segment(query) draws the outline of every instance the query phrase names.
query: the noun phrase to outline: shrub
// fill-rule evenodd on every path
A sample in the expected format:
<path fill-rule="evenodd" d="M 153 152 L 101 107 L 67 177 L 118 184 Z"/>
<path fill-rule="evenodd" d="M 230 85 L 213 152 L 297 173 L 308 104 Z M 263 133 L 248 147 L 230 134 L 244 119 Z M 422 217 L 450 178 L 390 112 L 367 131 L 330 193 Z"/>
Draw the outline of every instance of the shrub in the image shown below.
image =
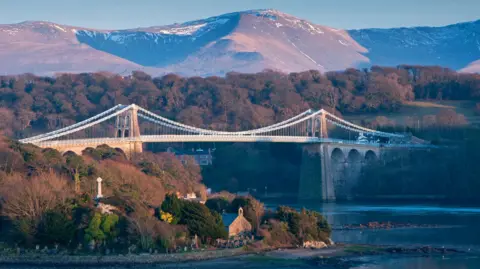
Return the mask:
<path fill-rule="evenodd" d="M 85 230 L 85 240 L 87 243 L 91 241 L 100 242 L 106 241 L 109 242 L 114 239 L 117 235 L 119 231 L 115 228 L 119 221 L 119 217 L 114 214 L 103 215 L 98 212 L 95 212 L 90 221 L 88 226 Z"/>
<path fill-rule="evenodd" d="M 181 213 L 181 217 L 178 223 L 186 226 L 191 236 L 192 235 L 196 235 L 200 236 L 204 243 L 208 238 L 213 240 L 219 238 L 227 238 L 227 233 L 224 227 L 221 215 L 214 211 L 210 211 L 205 205 L 196 202 L 182 201 Z"/>
<path fill-rule="evenodd" d="M 262 227 L 260 234 L 264 237 L 263 240 L 267 245 L 275 247 L 291 246 L 298 242 L 293 234 L 289 232 L 289 227 L 287 223 L 272 219 L 271 218 L 266 226 Z"/>
<path fill-rule="evenodd" d="M 207 200 L 205 204 L 209 209 L 215 211 L 219 213 L 222 213 L 223 211 L 227 211 L 229 210 L 231 206 L 229 201 L 226 199 L 222 197 L 215 197 L 217 198 L 212 198 Z"/>
<path fill-rule="evenodd" d="M 331 233 L 331 229 L 327 221 L 320 213 L 303 209 L 299 212 L 289 207 L 281 206 L 277 209 L 277 214 L 276 219 L 283 222 L 287 223 L 289 231 L 297 238 L 302 241 L 308 241 L 312 240 L 321 241 L 328 243 L 328 239 Z"/>
<path fill-rule="evenodd" d="M 75 233 L 75 227 L 73 221 L 66 215 L 62 212 L 56 210 L 52 210 L 45 213 L 39 225 L 38 230 L 37 239 L 41 242 L 45 244 L 55 244 L 57 243 L 65 246 L 71 243 Z"/>
<path fill-rule="evenodd" d="M 161 210 L 164 212 L 169 213 L 173 216 L 173 219 L 172 224 L 176 224 L 182 217 L 182 213 L 183 201 L 180 200 L 176 195 L 172 194 L 168 194 L 163 202 L 161 206 Z"/>

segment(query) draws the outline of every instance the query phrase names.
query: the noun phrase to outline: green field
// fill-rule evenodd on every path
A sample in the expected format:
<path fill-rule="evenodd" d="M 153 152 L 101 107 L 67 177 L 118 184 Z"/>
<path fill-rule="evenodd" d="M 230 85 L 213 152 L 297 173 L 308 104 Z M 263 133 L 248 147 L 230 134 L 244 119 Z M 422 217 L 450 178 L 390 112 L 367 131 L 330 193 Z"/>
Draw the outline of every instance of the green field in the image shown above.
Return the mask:
<path fill-rule="evenodd" d="M 459 113 L 464 115 L 470 124 L 480 124 L 480 116 L 475 114 L 475 102 L 471 101 L 415 101 L 405 103 L 399 111 L 393 112 L 369 113 L 353 115 L 344 115 L 344 119 L 355 122 L 360 122 L 363 120 L 370 121 L 374 120 L 378 116 L 384 116 L 391 120 L 393 120 L 398 124 L 403 124 L 406 117 L 416 117 L 420 119 L 426 115 L 434 115 L 443 109 L 452 109 Z"/>

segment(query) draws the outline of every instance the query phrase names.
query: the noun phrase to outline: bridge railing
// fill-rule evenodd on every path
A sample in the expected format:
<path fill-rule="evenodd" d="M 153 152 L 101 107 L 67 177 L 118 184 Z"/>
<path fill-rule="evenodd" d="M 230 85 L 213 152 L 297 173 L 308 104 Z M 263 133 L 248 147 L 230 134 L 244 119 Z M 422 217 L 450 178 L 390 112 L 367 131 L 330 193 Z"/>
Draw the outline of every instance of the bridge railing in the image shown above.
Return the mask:
<path fill-rule="evenodd" d="M 427 144 L 415 144 L 408 141 L 404 143 L 382 143 L 320 137 L 316 137 L 316 123 L 321 116 L 322 125 L 324 120 L 346 130 L 361 133 L 371 134 L 377 137 L 384 137 L 390 139 L 408 140 L 408 135 L 382 132 L 359 126 L 344 120 L 324 110 L 314 111 L 308 110 L 298 115 L 278 123 L 268 126 L 251 130 L 233 132 L 209 130 L 195 127 L 173 121 L 132 104 L 128 106 L 118 105 L 89 119 L 55 131 L 21 140 L 24 143 L 32 143 L 40 145 L 94 144 L 120 142 L 157 142 L 182 141 L 186 142 L 193 141 L 214 141 L 263 142 L 269 141 L 274 142 L 311 143 L 330 143 L 364 145 L 383 147 L 401 147 L 422 148 L 435 146 Z M 131 113 L 128 115 L 135 115 L 135 123 L 138 129 L 138 118 L 145 119 L 147 124 L 153 124 L 160 127 L 162 134 L 142 135 L 135 137 L 101 137 L 103 134 L 96 138 L 75 139 L 61 140 L 60 137 L 64 138 L 70 134 L 82 131 L 116 116 L 124 116 L 132 120 L 124 113 Z"/>

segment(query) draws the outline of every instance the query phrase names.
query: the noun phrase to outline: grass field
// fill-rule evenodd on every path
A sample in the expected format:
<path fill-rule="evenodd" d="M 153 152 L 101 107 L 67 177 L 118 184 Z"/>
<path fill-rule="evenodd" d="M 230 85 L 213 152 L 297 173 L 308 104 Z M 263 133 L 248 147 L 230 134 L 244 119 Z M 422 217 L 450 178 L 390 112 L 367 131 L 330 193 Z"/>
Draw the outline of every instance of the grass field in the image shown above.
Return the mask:
<path fill-rule="evenodd" d="M 480 116 L 476 115 L 474 110 L 475 106 L 475 102 L 471 101 L 416 101 L 405 103 L 399 111 L 388 113 L 371 113 L 352 115 L 344 115 L 345 119 L 355 122 L 359 122 L 363 120 L 370 121 L 374 119 L 378 116 L 384 116 L 400 124 L 404 123 L 406 117 L 416 117 L 421 118 L 426 115 L 434 115 L 443 109 L 452 109 L 464 115 L 470 124 L 480 124 Z"/>

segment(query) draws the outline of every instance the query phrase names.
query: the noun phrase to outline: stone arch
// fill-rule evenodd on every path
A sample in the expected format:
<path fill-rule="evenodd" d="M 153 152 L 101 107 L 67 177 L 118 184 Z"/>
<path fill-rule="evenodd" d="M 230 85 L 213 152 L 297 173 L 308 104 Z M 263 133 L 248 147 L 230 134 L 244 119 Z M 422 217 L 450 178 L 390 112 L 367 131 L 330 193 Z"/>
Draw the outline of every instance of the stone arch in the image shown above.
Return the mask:
<path fill-rule="evenodd" d="M 346 181 L 345 172 L 345 166 L 346 164 L 345 155 L 341 148 L 334 148 L 332 152 L 331 153 L 331 160 L 332 178 L 334 186 L 335 197 L 340 198 L 342 197 L 345 192 Z"/>
<path fill-rule="evenodd" d="M 374 151 L 370 150 L 368 150 L 365 155 L 365 161 L 366 163 L 370 163 L 376 161 L 377 159 L 377 155 Z"/>
<path fill-rule="evenodd" d="M 351 149 L 348 154 L 347 161 L 348 159 L 348 163 L 358 163 L 362 162 L 362 157 L 359 151 L 355 149 Z"/>
<path fill-rule="evenodd" d="M 331 154 L 331 158 L 333 162 L 344 162 L 345 160 L 345 156 L 343 152 L 340 148 L 334 148 Z"/>
<path fill-rule="evenodd" d="M 354 196 L 353 189 L 357 184 L 360 176 L 363 164 L 363 154 L 361 154 L 359 150 L 355 149 L 350 149 L 347 156 L 347 159 L 345 175 L 345 184 L 343 187 L 343 191 L 341 194 L 344 198 L 349 199 Z"/>

